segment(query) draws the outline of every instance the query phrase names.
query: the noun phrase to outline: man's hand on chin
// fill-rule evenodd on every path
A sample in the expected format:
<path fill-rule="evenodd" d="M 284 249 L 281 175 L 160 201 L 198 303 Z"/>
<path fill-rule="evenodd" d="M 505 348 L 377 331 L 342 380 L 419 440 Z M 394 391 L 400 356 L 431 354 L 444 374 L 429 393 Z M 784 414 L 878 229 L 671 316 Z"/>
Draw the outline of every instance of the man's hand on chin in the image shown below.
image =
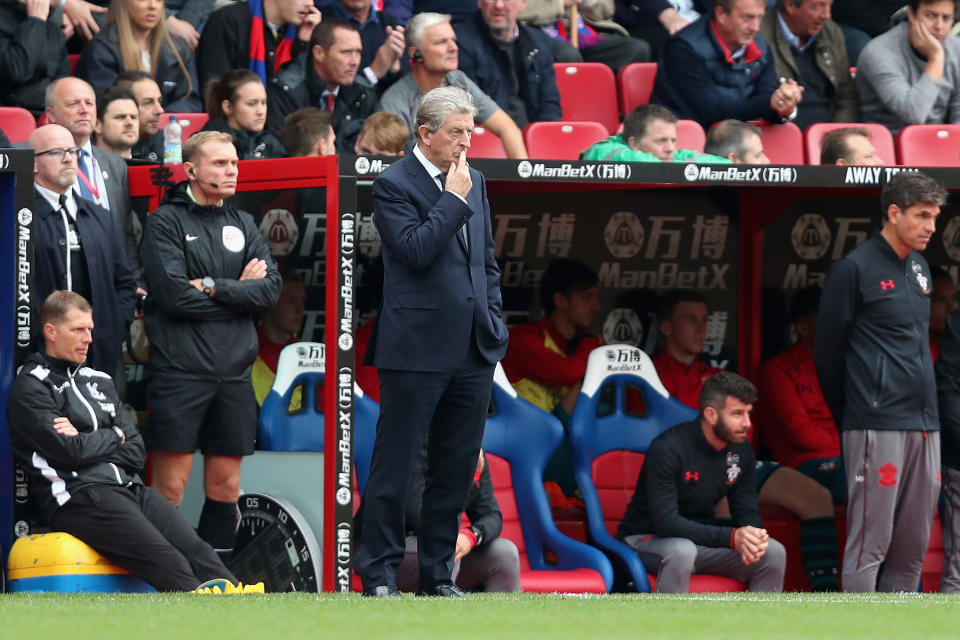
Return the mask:
<path fill-rule="evenodd" d="M 465 151 L 462 151 L 457 163 L 451 162 L 447 175 L 445 185 L 445 190 L 450 191 L 464 198 L 466 198 L 471 189 L 473 184 L 470 175 Z"/>

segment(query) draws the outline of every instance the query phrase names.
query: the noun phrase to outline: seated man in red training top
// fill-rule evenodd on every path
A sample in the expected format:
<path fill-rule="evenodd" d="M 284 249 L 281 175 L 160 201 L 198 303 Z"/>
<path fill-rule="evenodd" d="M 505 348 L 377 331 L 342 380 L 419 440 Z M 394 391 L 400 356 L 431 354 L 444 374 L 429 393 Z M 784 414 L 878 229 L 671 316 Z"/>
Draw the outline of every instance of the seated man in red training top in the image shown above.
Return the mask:
<path fill-rule="evenodd" d="M 282 279 L 281 293 L 276 304 L 262 319 L 258 331 L 259 347 L 258 356 L 252 368 L 251 379 L 256 395 L 258 406 L 262 406 L 273 384 L 281 351 L 290 344 L 298 342 L 305 315 L 306 292 L 302 274 L 293 270 L 286 270 L 281 273 Z M 367 395 L 379 402 L 379 382 L 375 367 L 361 365 L 375 322 L 369 320 L 357 328 L 355 335 L 356 382 Z M 289 408 L 294 411 L 302 406 L 300 389 L 295 389 L 291 397 Z M 319 398 L 323 397 L 323 386 L 318 390 Z"/>
<path fill-rule="evenodd" d="M 540 408 L 557 416 L 564 425 L 568 425 L 585 373 L 589 353 L 602 343 L 591 325 L 599 308 L 598 297 L 599 289 L 597 273 L 586 265 L 573 259 L 556 259 L 544 271 L 540 286 L 540 299 L 544 315 L 538 322 L 511 327 L 508 350 L 502 364 L 509 380 L 521 397 Z M 566 495 L 573 495 L 577 489 L 573 474 L 569 441 L 565 438 L 544 471 L 544 480 L 557 482 Z"/>
<path fill-rule="evenodd" d="M 830 490 L 835 504 L 846 504 L 847 491 L 841 456 L 839 432 L 824 399 L 816 373 L 813 350 L 820 297 L 820 287 L 810 286 L 797 292 L 791 303 L 790 314 L 797 336 L 797 343 L 773 357 L 763 365 L 760 378 L 762 409 L 760 422 L 764 425 L 762 437 L 776 461 L 796 469 L 815 480 Z"/>
<path fill-rule="evenodd" d="M 259 348 L 258 355 L 251 371 L 251 379 L 255 392 L 258 406 L 262 406 L 273 384 L 279 357 L 284 347 L 298 341 L 305 314 L 306 292 L 302 274 L 292 270 L 286 270 L 281 273 L 282 285 L 280 296 L 272 309 L 263 316 L 258 332 Z M 300 406 L 300 391 L 296 390 L 290 404 L 296 408 Z"/>
<path fill-rule="evenodd" d="M 813 480 L 791 468 L 767 461 L 758 461 L 755 475 L 759 505 L 778 505 L 794 513 L 801 521 L 801 550 L 804 566 L 814 590 L 838 590 L 836 532 L 833 517 L 833 502 L 829 491 Z M 722 369 L 710 366 L 698 359 L 704 345 L 708 312 L 706 300 L 701 293 L 688 290 L 673 290 L 663 297 L 660 314 L 660 331 L 665 340 L 664 347 L 653 361 L 662 382 L 673 397 L 695 409 L 699 409 L 699 394 L 705 381 Z"/>

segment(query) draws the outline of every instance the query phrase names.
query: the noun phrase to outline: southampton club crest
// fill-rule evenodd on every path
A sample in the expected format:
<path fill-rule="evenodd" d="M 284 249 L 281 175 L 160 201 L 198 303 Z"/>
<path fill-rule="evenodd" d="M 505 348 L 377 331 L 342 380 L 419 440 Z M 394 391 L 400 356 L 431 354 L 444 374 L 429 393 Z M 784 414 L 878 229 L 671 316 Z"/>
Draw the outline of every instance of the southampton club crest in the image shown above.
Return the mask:
<path fill-rule="evenodd" d="M 727 469 L 726 470 L 726 485 L 733 485 L 738 479 L 742 471 L 741 467 L 739 465 L 740 460 L 739 455 L 728 451 L 726 458 Z"/>
<path fill-rule="evenodd" d="M 917 281 L 924 294 L 929 295 L 931 291 L 929 280 L 927 276 L 924 275 L 922 267 L 919 263 L 913 261 L 911 265 L 912 270 L 916 275 Z"/>

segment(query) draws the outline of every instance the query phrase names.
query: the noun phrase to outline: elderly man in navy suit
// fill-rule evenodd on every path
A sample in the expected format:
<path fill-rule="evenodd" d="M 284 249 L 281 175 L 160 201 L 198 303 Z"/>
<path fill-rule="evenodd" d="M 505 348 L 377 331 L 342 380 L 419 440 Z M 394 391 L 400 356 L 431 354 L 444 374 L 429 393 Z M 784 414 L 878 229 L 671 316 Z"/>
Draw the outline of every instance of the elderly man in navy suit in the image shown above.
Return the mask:
<path fill-rule="evenodd" d="M 374 182 L 375 223 L 382 238 L 385 277 L 382 308 L 365 360 L 379 369 L 381 410 L 365 496 L 362 533 L 355 564 L 364 586 L 364 595 L 379 597 L 399 596 L 395 577 L 405 552 L 404 512 L 414 462 L 426 438 L 428 455 L 418 546 L 419 570 L 418 595 L 463 596 L 451 579 L 460 519 L 481 443 L 495 364 L 506 352 L 508 334 L 501 317 L 500 272 L 494 258 L 490 213 L 483 175 L 469 167 L 466 160 L 477 108 L 468 93 L 456 87 L 440 87 L 425 94 L 415 118 L 417 143 L 412 152 L 385 170 Z"/>

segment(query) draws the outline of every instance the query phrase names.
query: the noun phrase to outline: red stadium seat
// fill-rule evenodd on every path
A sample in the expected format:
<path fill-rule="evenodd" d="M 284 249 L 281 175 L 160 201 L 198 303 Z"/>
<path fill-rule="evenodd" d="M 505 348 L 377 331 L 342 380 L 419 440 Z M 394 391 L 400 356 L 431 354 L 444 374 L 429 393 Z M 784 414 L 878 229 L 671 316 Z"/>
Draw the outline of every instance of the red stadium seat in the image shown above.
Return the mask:
<path fill-rule="evenodd" d="M 762 129 L 762 136 L 764 152 L 773 164 L 794 165 L 800 165 L 804 164 L 803 134 L 800 128 L 795 124 L 791 122 L 783 124 L 774 124 L 764 121 L 753 121 L 749 123 Z"/>
<path fill-rule="evenodd" d="M 820 143 L 823 136 L 830 131 L 846 127 L 858 127 L 866 129 L 870 132 L 872 144 L 885 165 L 892 165 L 896 163 L 896 157 L 893 137 L 890 132 L 885 126 L 874 123 L 844 123 L 831 122 L 827 123 L 817 123 L 809 126 L 804 133 L 806 157 L 806 165 L 820 165 Z"/>
<path fill-rule="evenodd" d="M 654 62 L 646 63 L 632 63 L 620 68 L 617 77 L 620 111 L 625 116 L 636 106 L 648 104 L 653 90 L 658 64 Z"/>
<path fill-rule="evenodd" d="M 561 98 L 562 120 L 566 122 L 595 121 L 604 125 L 610 135 L 615 134 L 619 121 L 616 81 L 612 71 L 605 63 L 555 63 L 554 67 L 558 88 Z"/>
<path fill-rule="evenodd" d="M 33 115 L 26 109 L 19 107 L 0 107 L 0 128 L 11 142 L 11 143 L 22 142 L 26 141 L 37 125 Z"/>
<path fill-rule="evenodd" d="M 476 126 L 471 137 L 471 146 L 468 152 L 468 156 L 472 158 L 481 158 L 504 159 L 508 157 L 500 138 L 482 126 Z"/>
<path fill-rule="evenodd" d="M 706 135 L 703 129 L 699 123 L 692 120 L 680 119 L 677 123 L 677 141 L 676 145 L 678 149 L 689 149 L 703 152 L 706 139 Z"/>
<path fill-rule="evenodd" d="M 524 137 L 529 157 L 537 159 L 568 160 L 577 160 L 582 152 L 595 143 L 606 138 L 610 135 L 605 126 L 597 122 L 538 122 L 531 124 L 524 128 Z"/>
<path fill-rule="evenodd" d="M 587 369 L 569 426 L 575 477 L 587 510 L 587 522 L 591 540 L 613 559 L 618 570 L 617 585 L 631 586 L 639 592 L 655 589 L 655 576 L 648 574 L 637 553 L 614 536 L 633 494 L 646 451 L 654 437 L 675 424 L 696 417 L 697 413 L 669 396 L 647 355 L 635 347 L 624 345 L 607 345 L 594 350 L 589 356 Z M 690 580 L 690 592 L 744 591 L 746 587 L 743 583 L 723 576 L 696 574 Z M 607 365 L 611 356 L 616 357 L 617 369 L 612 371 Z"/>
<path fill-rule="evenodd" d="M 170 116 L 175 115 L 183 128 L 182 139 L 184 142 L 193 134 L 199 131 L 209 120 L 209 114 L 200 112 L 198 113 L 172 113 L 168 112 L 160 116 L 159 123 L 161 130 L 165 127 L 169 120 Z"/>
<path fill-rule="evenodd" d="M 960 125 L 952 124 L 920 124 L 907 126 L 901 130 L 896 139 L 896 147 L 899 164 L 914 166 L 934 166 L 953 167 L 960 166 Z"/>
<path fill-rule="evenodd" d="M 72 76 L 75 72 L 75 68 L 80 57 L 80 54 L 68 54 L 68 58 L 70 65 L 70 72 Z"/>

